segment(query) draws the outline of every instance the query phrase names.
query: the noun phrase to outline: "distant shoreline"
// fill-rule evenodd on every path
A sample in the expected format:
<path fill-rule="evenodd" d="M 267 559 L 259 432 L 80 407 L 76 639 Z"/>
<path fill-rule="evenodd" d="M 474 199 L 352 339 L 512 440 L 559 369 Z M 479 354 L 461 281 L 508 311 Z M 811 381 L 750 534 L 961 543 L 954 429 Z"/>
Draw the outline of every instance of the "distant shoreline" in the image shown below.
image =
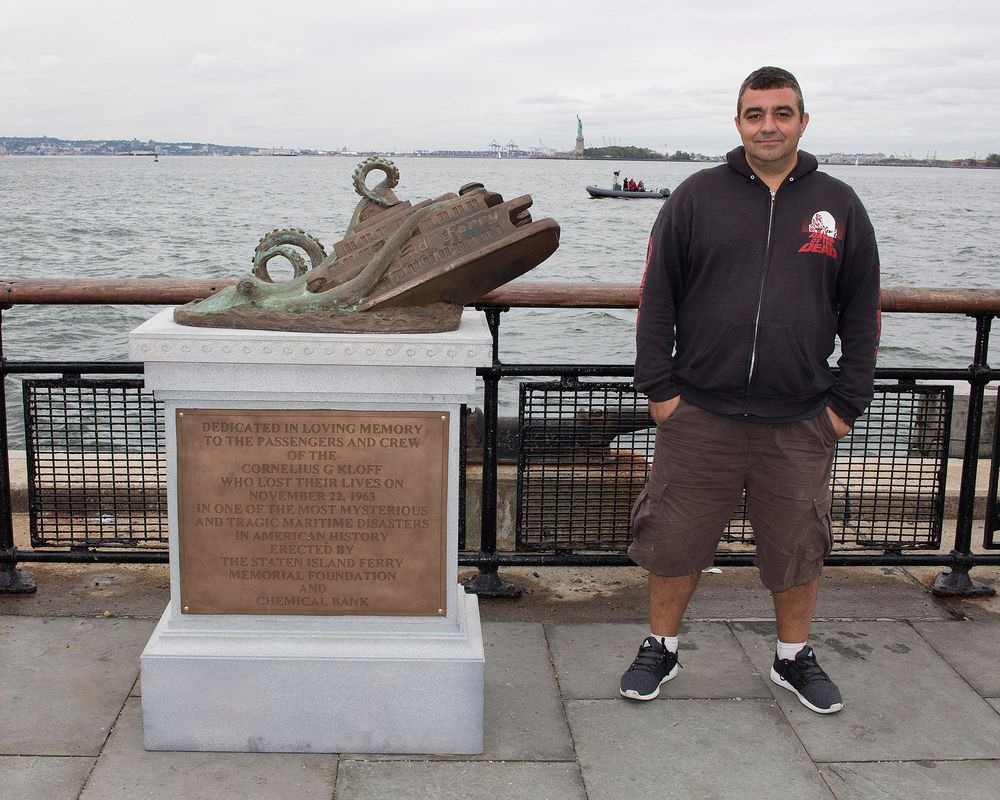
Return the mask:
<path fill-rule="evenodd" d="M 610 163 L 624 162 L 675 163 L 704 164 L 723 163 L 724 157 L 685 160 L 664 158 L 632 157 L 619 159 L 586 157 L 578 158 L 538 155 L 505 157 L 501 159 L 485 154 L 471 154 L 442 152 L 433 154 L 419 153 L 317 153 L 304 152 L 293 154 L 297 157 L 309 157 L 324 158 L 333 157 L 363 159 L 372 156 L 427 159 L 440 158 L 453 158 L 487 160 L 511 160 L 580 161 Z M 261 154 L 175 153 L 31 153 L 0 153 L 0 157 L 35 159 L 70 158 L 149 157 L 207 158 L 226 157 L 269 158 L 285 157 L 291 154 Z M 820 166 L 895 167 L 912 167 L 989 170 L 1000 169 L 1000 163 L 959 163 L 944 161 L 921 161 L 891 160 L 856 163 L 848 161 L 828 161 L 817 155 Z"/>
<path fill-rule="evenodd" d="M 107 156 L 142 157 L 290 157 L 311 156 L 362 159 L 373 156 L 420 158 L 455 158 L 509 160 L 574 160 L 611 163 L 629 162 L 680 163 L 720 163 L 726 156 L 681 152 L 662 154 L 640 147 L 587 148 L 593 152 L 579 156 L 572 152 L 538 148 L 519 149 L 512 143 L 506 148 L 495 147 L 488 150 L 416 150 L 411 152 L 359 151 L 349 149 L 327 150 L 219 145 L 213 143 L 124 140 L 71 140 L 48 137 L 0 137 L 0 156 L 49 157 L 84 157 Z M 815 154 L 821 165 L 928 167 L 973 169 L 1000 169 L 1000 154 L 990 154 L 987 158 L 933 159 L 900 158 L 882 153 L 830 153 Z"/>

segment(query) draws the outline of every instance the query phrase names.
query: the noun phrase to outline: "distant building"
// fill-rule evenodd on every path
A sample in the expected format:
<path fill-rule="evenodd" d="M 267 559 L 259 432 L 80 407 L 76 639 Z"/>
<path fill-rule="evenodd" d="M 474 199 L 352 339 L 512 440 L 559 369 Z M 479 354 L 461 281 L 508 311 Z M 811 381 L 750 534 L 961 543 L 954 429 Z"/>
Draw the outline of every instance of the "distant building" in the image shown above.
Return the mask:
<path fill-rule="evenodd" d="M 882 153 L 844 153 L 838 152 L 827 154 L 816 154 L 818 161 L 823 164 L 838 165 L 870 165 L 879 164 L 885 162 L 888 158 Z"/>

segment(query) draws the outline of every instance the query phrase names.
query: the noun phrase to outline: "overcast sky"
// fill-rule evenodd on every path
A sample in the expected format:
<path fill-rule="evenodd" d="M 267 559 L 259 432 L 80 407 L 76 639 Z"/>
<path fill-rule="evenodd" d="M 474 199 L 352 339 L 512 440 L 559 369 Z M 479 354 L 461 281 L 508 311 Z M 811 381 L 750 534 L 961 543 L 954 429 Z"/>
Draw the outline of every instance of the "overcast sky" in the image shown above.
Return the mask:
<path fill-rule="evenodd" d="M 6 1 L 0 15 L 0 136 L 50 136 L 69 139 L 131 138 L 271 147 L 400 151 L 437 148 L 484 149 L 492 142 L 572 149 L 579 114 L 588 147 L 616 143 L 718 155 L 739 142 L 732 122 L 738 85 L 750 71 L 767 63 L 787 67 L 799 77 L 812 120 L 801 147 L 814 152 L 866 152 L 947 158 L 1000 153 L 1000 4 L 974 0 L 845 0 L 817 5 L 802 0 L 744 4 L 717 0 L 480 2 L 444 0 L 274 0 L 134 2 L 49 0 L 43 3 Z"/>

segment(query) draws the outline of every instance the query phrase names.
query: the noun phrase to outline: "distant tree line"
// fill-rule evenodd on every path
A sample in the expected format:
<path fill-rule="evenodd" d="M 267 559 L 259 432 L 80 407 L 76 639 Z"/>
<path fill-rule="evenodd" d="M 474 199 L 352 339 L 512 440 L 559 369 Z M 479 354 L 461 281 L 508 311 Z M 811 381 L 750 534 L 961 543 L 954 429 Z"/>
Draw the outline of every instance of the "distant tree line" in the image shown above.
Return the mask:
<path fill-rule="evenodd" d="M 110 139 L 104 140 L 67 140 L 45 136 L 35 137 L 0 137 L 0 152 L 16 155 L 124 155 L 140 152 L 167 155 L 228 155 L 233 154 L 246 155 L 254 153 L 257 149 L 252 147 L 232 146 L 193 142 L 161 142 L 153 140 L 141 141 L 137 139 L 127 140 Z"/>
<path fill-rule="evenodd" d="M 590 159 L 629 160 L 637 161 L 648 160 L 654 160 L 678 162 L 710 160 L 703 155 L 677 150 L 672 154 L 666 154 L 655 151 L 648 148 L 632 146 L 608 146 L 597 148 L 584 148 L 584 157 Z"/>

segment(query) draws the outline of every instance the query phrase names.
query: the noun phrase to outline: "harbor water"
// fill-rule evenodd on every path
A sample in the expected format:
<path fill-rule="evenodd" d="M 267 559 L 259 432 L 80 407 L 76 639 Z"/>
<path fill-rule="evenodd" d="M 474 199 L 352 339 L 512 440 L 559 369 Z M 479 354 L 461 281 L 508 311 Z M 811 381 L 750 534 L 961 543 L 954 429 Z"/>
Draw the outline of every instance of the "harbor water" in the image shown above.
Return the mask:
<path fill-rule="evenodd" d="M 329 248 L 343 235 L 357 202 L 350 178 L 359 158 L 335 157 L 159 157 L 100 157 L 62 158 L 0 157 L 0 277 L 129 279 L 136 278 L 233 278 L 248 273 L 253 250 L 262 235 L 275 228 L 296 227 L 315 235 Z M 686 176 L 714 164 L 693 163 L 419 158 L 399 157 L 399 197 L 416 201 L 456 190 L 463 184 L 476 180 L 509 199 L 530 193 L 533 218 L 553 217 L 562 226 L 559 251 L 520 281 L 637 282 L 641 279 L 649 230 L 661 205 L 661 200 L 595 200 L 586 195 L 585 185 L 609 185 L 616 169 L 651 188 L 674 187 Z M 877 230 L 885 286 L 996 288 L 1000 283 L 1000 170 L 852 166 L 822 167 L 852 185 L 864 202 Z M 634 357 L 634 310 L 526 310 L 516 309 L 502 316 L 501 358 L 506 362 L 630 364 Z M 18 306 L 3 313 L 3 352 L 8 359 L 125 360 L 128 332 L 156 311 L 155 307 Z M 893 314 L 884 317 L 880 366 L 966 367 L 972 359 L 974 321 L 956 316 Z M 503 414 L 515 413 L 516 390 L 510 384 L 502 391 Z M 7 386 L 15 409 L 19 393 L 13 381 Z M 377 171 L 368 177 L 372 185 L 383 177 Z"/>

